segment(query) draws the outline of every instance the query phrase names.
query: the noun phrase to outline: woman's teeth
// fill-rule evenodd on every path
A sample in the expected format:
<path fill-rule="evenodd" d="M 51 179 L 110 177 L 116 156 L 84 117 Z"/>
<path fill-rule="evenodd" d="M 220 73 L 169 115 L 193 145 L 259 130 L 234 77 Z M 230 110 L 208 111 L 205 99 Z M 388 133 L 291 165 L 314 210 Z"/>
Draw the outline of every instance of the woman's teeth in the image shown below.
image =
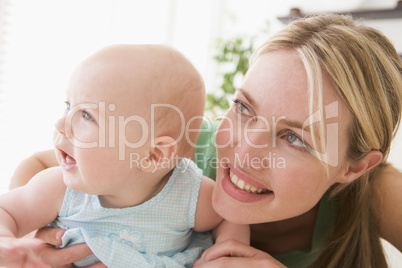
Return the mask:
<path fill-rule="evenodd" d="M 249 185 L 245 183 L 246 182 L 242 180 L 237 177 L 237 175 L 233 174 L 231 170 L 230 173 L 230 178 L 232 183 L 238 188 L 242 190 L 246 191 L 250 193 L 256 194 L 265 193 L 269 191 L 270 190 L 265 189 L 257 188 Z"/>

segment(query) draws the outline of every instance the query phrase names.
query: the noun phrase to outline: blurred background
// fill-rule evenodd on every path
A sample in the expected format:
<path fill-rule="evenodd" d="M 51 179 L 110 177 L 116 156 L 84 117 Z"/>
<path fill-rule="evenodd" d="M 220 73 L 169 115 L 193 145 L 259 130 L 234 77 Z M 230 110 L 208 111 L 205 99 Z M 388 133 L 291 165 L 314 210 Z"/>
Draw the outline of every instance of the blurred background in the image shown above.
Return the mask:
<path fill-rule="evenodd" d="M 363 16 L 367 23 L 383 31 L 393 42 L 398 51 L 402 56 L 402 6 L 397 7 L 398 0 L 283 0 L 279 1 L 261 0 L 110 0 L 71 0 L 67 1 L 53 0 L 0 0 L 0 193 L 7 191 L 10 177 L 20 161 L 37 151 L 52 148 L 52 136 L 54 123 L 64 110 L 65 91 L 70 74 L 78 63 L 95 51 L 106 45 L 118 43 L 163 43 L 174 47 L 183 53 L 196 67 L 204 78 L 208 94 L 207 113 L 211 116 L 221 114 L 226 109 L 228 97 L 239 84 L 248 66 L 247 60 L 251 52 L 271 34 L 283 27 L 289 19 L 290 8 L 298 8 L 303 14 L 327 12 L 354 12 L 355 16 Z M 402 171 L 402 131 L 396 139 L 389 160 Z"/>

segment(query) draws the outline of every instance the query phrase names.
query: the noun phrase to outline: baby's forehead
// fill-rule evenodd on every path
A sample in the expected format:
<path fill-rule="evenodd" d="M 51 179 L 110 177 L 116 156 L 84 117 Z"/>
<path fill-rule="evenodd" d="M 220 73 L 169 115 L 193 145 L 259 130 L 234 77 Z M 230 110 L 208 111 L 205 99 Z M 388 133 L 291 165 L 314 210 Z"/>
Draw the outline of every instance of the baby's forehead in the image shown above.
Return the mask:
<path fill-rule="evenodd" d="M 77 69 L 75 73 L 76 80 L 78 80 L 77 87 L 89 95 L 94 94 L 101 94 L 103 99 L 108 100 L 116 105 L 121 105 L 132 106 L 132 108 L 149 107 L 152 105 L 176 103 L 177 99 L 188 98 L 182 91 L 195 86 L 191 85 L 196 83 L 196 87 L 203 86 L 202 81 L 194 67 L 178 52 L 174 50 L 163 46 L 153 45 L 116 45 L 104 49 L 96 53 L 83 62 Z M 188 103 L 180 103 L 181 109 L 185 109 Z M 85 85 L 79 85 L 84 81 Z"/>

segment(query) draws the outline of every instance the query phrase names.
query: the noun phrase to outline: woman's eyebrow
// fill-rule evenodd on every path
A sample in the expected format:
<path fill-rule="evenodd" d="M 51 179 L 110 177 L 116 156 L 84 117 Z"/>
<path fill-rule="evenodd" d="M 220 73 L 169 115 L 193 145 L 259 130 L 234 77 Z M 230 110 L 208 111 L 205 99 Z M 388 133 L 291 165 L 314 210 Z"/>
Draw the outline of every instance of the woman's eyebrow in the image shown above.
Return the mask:
<path fill-rule="evenodd" d="M 298 121 L 292 120 L 283 119 L 283 120 L 278 121 L 280 122 L 287 126 L 295 128 L 298 128 L 302 130 L 306 130 L 306 131 L 310 132 L 310 126 L 308 129 L 307 127 L 303 128 L 303 124 L 302 123 Z"/>
<path fill-rule="evenodd" d="M 258 109 L 258 107 L 257 103 L 248 92 L 241 88 L 238 89 L 238 90 L 247 100 L 255 109 Z"/>

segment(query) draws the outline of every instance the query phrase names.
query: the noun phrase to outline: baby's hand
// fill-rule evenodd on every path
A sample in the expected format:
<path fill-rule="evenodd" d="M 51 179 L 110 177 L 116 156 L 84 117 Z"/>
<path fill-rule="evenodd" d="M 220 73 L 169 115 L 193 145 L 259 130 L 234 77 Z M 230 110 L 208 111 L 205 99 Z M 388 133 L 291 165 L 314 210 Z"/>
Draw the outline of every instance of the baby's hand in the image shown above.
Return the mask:
<path fill-rule="evenodd" d="M 19 239 L 11 238 L 0 238 L 0 266 L 9 267 L 51 267 L 45 265 L 35 256 L 34 251 L 46 245 L 44 242 L 38 239 L 30 238 L 23 238 Z"/>

